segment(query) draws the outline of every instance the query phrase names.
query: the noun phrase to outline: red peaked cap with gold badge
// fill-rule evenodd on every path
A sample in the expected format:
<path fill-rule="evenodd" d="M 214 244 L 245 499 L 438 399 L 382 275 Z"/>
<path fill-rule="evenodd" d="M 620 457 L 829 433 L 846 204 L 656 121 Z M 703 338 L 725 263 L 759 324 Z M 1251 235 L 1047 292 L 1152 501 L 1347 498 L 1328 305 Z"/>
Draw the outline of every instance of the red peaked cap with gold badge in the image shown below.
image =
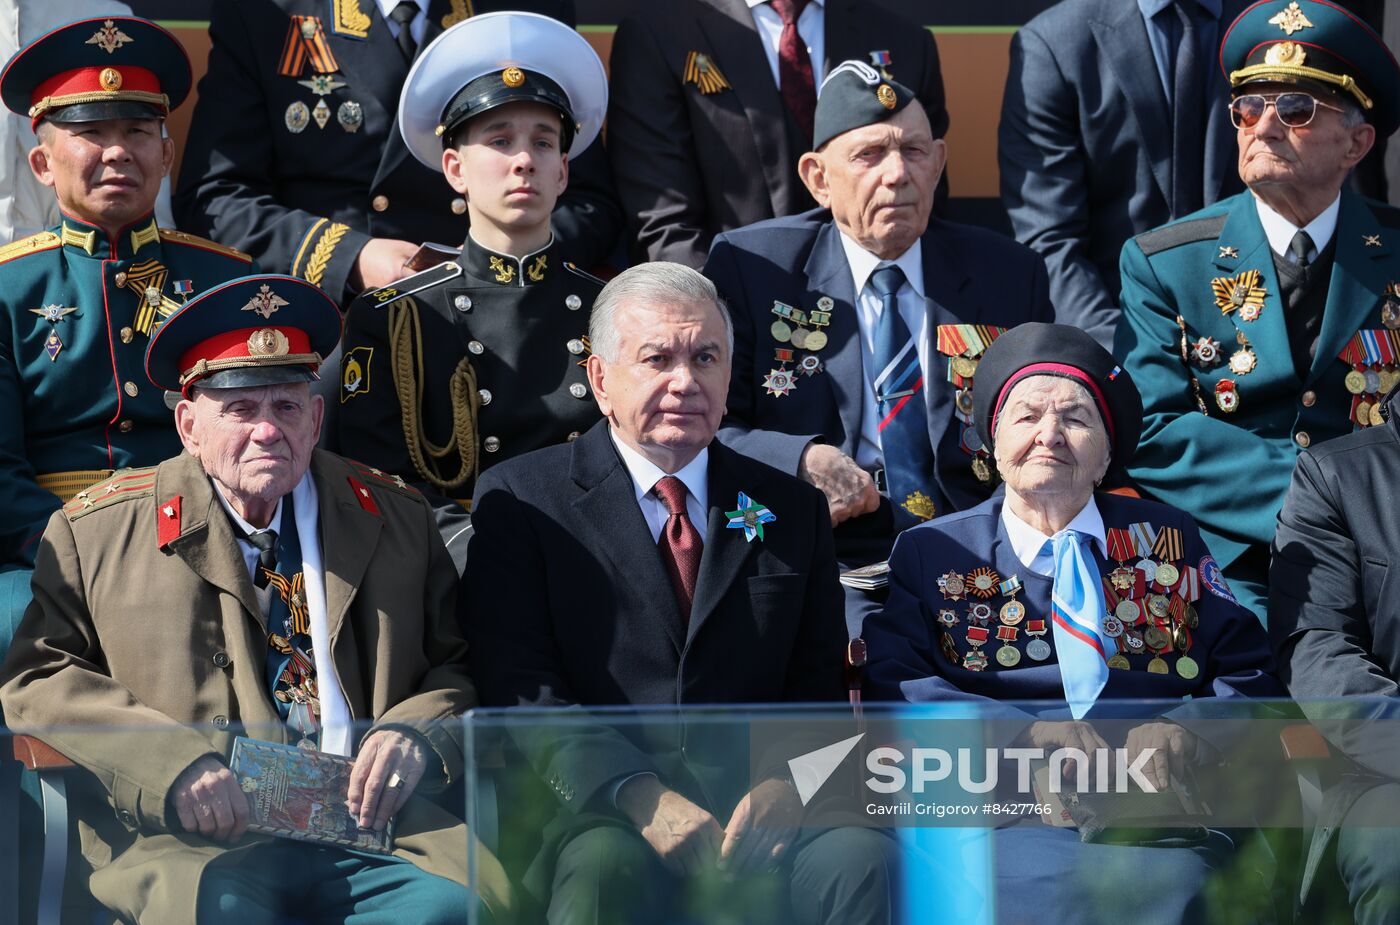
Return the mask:
<path fill-rule="evenodd" d="M 199 295 L 170 315 L 152 337 L 144 359 L 148 377 L 159 388 L 189 396 L 191 387 L 216 388 L 246 388 L 317 379 L 320 362 L 336 347 L 341 335 L 341 315 L 335 302 L 316 286 L 296 277 L 277 275 L 254 275 L 228 281 Z"/>
<path fill-rule="evenodd" d="M 192 84 L 192 71 L 187 52 L 173 34 L 151 21 L 134 17 L 112 16 L 81 20 L 57 28 L 15 52 L 0 74 L 0 97 L 9 110 L 30 118 L 33 129 L 45 118 L 58 123 L 79 123 L 121 118 L 164 118 L 187 98 Z"/>

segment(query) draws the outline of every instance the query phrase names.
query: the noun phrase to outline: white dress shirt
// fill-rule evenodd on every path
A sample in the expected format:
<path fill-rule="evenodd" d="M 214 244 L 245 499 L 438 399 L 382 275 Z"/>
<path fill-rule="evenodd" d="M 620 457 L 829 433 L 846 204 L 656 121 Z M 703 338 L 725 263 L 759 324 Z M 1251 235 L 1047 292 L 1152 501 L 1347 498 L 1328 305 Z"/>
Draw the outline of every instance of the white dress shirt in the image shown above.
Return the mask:
<path fill-rule="evenodd" d="M 890 265 L 898 266 L 904 273 L 906 281 L 895 295 L 899 312 L 916 343 L 925 391 L 930 387 L 930 335 L 928 313 L 926 308 L 922 258 L 922 241 L 918 240 L 894 261 L 881 260 L 841 232 L 840 238 L 852 275 L 861 341 L 862 364 L 865 371 L 861 430 L 855 457 L 858 466 L 872 471 L 884 465 L 878 427 L 881 418 L 872 383 L 875 374 L 873 353 L 875 333 L 883 310 L 882 300 L 867 284 L 875 269 Z"/>
<path fill-rule="evenodd" d="M 819 94 L 825 74 L 823 0 L 810 0 L 797 19 L 798 34 L 806 44 L 812 68 L 815 88 Z M 776 86 L 780 86 L 779 71 L 779 46 L 783 26 L 782 19 L 767 0 L 746 0 L 758 31 Z"/>
<path fill-rule="evenodd" d="M 635 497 L 650 530 L 653 542 L 657 542 L 670 515 L 668 508 L 652 490 L 663 477 L 674 474 L 687 488 L 687 515 L 703 539 L 707 522 L 708 498 L 707 476 L 708 472 L 708 448 L 703 448 L 692 461 L 673 474 L 666 472 L 621 440 L 610 428 L 609 434 L 633 480 Z"/>
<path fill-rule="evenodd" d="M 410 32 L 416 44 L 421 46 L 426 27 L 427 19 L 426 11 L 427 3 L 423 0 L 409 0 L 417 5 L 419 9 L 417 14 L 410 24 Z M 379 9 L 391 35 L 397 40 L 399 28 L 390 15 L 402 0 L 377 0 Z"/>
<path fill-rule="evenodd" d="M 1003 525 L 1014 553 L 1020 562 L 1031 572 L 1053 578 L 1054 568 L 1053 555 L 1041 555 L 1045 543 L 1051 538 L 1025 522 L 1012 511 L 1009 504 L 1003 503 L 1001 516 Z M 1102 555 L 1107 556 L 1106 531 L 1102 518 L 1092 495 L 1086 504 L 1067 526 L 1065 530 L 1075 530 L 1093 537 Z"/>
<path fill-rule="evenodd" d="M 1312 221 L 1301 229 L 1275 211 L 1256 196 L 1254 200 L 1260 221 L 1271 249 L 1278 255 L 1291 260 L 1288 249 L 1295 234 L 1300 230 L 1305 231 L 1314 243 L 1308 255 L 1309 262 L 1314 261 L 1322 249 L 1326 247 L 1336 230 L 1340 205 L 1340 191 L 1337 198 Z"/>

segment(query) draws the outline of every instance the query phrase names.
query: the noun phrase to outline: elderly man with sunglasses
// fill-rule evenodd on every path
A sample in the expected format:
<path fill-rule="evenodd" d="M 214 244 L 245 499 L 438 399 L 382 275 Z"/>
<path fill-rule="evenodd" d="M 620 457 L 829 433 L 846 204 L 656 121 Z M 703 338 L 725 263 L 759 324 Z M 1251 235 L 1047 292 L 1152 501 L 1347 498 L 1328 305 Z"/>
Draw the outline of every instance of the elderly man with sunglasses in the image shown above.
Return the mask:
<path fill-rule="evenodd" d="M 1123 315 L 1117 331 L 1115 352 L 1141 389 L 1145 412 L 1142 440 L 1129 473 L 1144 493 L 1193 514 L 1228 583 L 1208 581 L 1212 592 L 1235 595 L 1264 622 L 1269 545 L 1297 455 L 1312 444 L 1381 422 L 1378 399 L 1400 380 L 1400 212 L 1342 189 L 1351 168 L 1400 123 L 1400 67 L 1378 35 L 1352 14 L 1327 0 L 1263 0 L 1246 9 L 1225 32 L 1220 58 L 1233 90 L 1228 116 L 1237 129 L 1238 167 L 1247 191 L 1127 242 L 1121 258 Z"/>

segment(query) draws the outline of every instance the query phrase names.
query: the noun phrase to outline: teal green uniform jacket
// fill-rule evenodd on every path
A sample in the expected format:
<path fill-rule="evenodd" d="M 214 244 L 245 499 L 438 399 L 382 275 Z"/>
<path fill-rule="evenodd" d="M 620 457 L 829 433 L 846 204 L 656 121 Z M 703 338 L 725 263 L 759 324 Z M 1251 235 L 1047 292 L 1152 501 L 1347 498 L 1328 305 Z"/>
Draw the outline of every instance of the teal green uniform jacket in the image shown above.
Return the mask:
<path fill-rule="evenodd" d="M 1123 315 L 1116 333 L 1115 351 L 1142 393 L 1145 416 L 1142 439 L 1129 473 L 1146 494 L 1191 514 L 1244 604 L 1264 619 L 1265 575 L 1250 568 L 1261 556 L 1238 562 L 1256 544 L 1267 549 L 1298 453 L 1307 446 L 1353 431 L 1353 395 L 1343 382 L 1352 367 L 1338 357 L 1359 330 L 1386 331 L 1381 315 L 1389 283 L 1400 280 L 1400 211 L 1343 191 L 1336 231 L 1335 259 L 1313 363 L 1304 378 L 1296 373 L 1273 259 L 1251 193 L 1245 192 L 1126 243 L 1121 258 Z M 1249 321 L 1244 310 L 1221 311 L 1211 281 L 1235 279 L 1246 270 L 1258 270 L 1264 295 L 1256 319 Z M 1181 316 L 1188 344 L 1209 336 L 1221 345 L 1219 362 L 1212 366 L 1182 356 Z M 1253 371 L 1233 373 L 1227 361 L 1239 347 L 1238 334 L 1243 333 L 1258 360 Z M 1234 382 L 1235 409 L 1226 412 L 1216 397 L 1222 382 Z"/>
<path fill-rule="evenodd" d="M 149 287 L 159 290 L 158 307 L 145 310 L 156 321 L 182 303 L 187 280 L 189 297 L 226 280 L 253 272 L 251 257 L 201 238 L 158 228 L 149 215 L 111 238 L 102 230 L 70 218 L 50 230 L 0 248 L 0 513 L 0 565 L 31 566 L 39 535 L 61 499 L 38 485 L 36 475 L 79 470 L 104 470 L 155 464 L 181 451 L 171 412 L 164 403 L 162 391 L 151 384 L 144 373 L 144 353 L 149 340 L 140 319 Z"/>

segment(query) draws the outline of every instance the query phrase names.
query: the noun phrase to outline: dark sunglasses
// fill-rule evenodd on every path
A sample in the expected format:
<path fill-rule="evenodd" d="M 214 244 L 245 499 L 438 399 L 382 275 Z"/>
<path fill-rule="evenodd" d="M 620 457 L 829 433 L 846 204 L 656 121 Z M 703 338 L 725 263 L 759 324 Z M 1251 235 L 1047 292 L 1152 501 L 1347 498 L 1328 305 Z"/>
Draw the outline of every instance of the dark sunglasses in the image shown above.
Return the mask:
<path fill-rule="evenodd" d="M 1271 96 L 1252 94 L 1235 97 L 1229 104 L 1231 120 L 1235 128 L 1250 128 L 1255 126 L 1262 118 L 1268 106 L 1273 105 L 1280 123 L 1292 128 L 1304 127 L 1312 121 L 1319 106 L 1339 112 L 1344 111 L 1339 107 L 1319 100 L 1310 94 L 1302 92 L 1287 92 Z"/>

